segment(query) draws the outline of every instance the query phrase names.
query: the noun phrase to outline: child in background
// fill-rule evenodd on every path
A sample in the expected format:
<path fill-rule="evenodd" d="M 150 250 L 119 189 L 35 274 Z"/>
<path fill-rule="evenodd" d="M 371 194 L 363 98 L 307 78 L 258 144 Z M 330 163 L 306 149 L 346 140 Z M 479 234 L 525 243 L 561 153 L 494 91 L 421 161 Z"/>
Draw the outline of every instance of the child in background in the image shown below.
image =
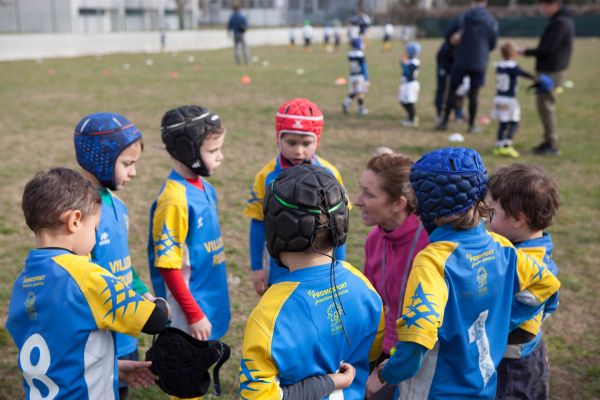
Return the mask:
<path fill-rule="evenodd" d="M 351 40 L 351 45 L 352 49 L 348 52 L 349 70 L 348 88 L 349 92 L 348 96 L 343 100 L 342 107 L 344 113 L 348 114 L 354 98 L 356 97 L 358 105 L 358 115 L 364 115 L 368 114 L 368 110 L 365 107 L 364 103 L 369 84 L 368 70 L 366 57 L 363 51 L 362 42 L 360 38 L 355 38 Z"/>
<path fill-rule="evenodd" d="M 519 158 L 519 153 L 513 148 L 513 139 L 519 125 L 520 117 L 520 107 L 516 97 L 518 90 L 518 78 L 522 76 L 535 81 L 535 76 L 521 69 L 515 60 L 517 54 L 515 45 L 511 42 L 506 42 L 500 48 L 503 60 L 496 64 L 496 87 L 497 91 L 493 102 L 492 117 L 499 121 L 497 136 L 496 146 L 493 152 L 494 155 L 509 157 L 514 158 Z"/>
<path fill-rule="evenodd" d="M 553 245 L 551 236 L 545 231 L 552 223 L 560 203 L 557 185 L 553 178 L 538 167 L 521 164 L 515 164 L 498 169 L 490 178 L 488 196 L 491 201 L 492 214 L 489 225 L 491 230 L 507 238 L 520 250 L 541 264 L 545 264 L 554 275 L 558 275 L 558 269 L 552 258 Z M 542 338 L 542 323 L 558 306 L 558 291 L 534 317 L 509 333 L 507 350 L 498 368 L 498 387 L 495 399 L 504 400 L 517 398 L 538 399 L 549 399 L 549 370 L 546 347 Z"/>
<path fill-rule="evenodd" d="M 248 319 L 242 347 L 242 357 L 240 369 L 240 397 L 244 399 L 313 399 L 332 398 L 363 399 L 370 362 L 377 359 L 381 351 L 384 323 L 383 309 L 380 297 L 362 274 L 348 263 L 337 260 L 333 253 L 334 248 L 344 244 L 348 230 L 348 202 L 344 189 L 330 171 L 315 165 L 296 165 L 282 172 L 269 187 L 264 204 L 264 218 L 267 248 L 270 254 L 279 263 L 292 271 L 269 288 Z M 296 397 L 286 396 L 286 387 L 308 379 L 308 383 L 321 390 L 309 396 L 305 393 Z M 346 387 L 336 384 L 332 375 L 339 369 L 343 376 L 349 367 L 346 363 L 356 367 L 356 377 L 345 381 Z M 343 393 L 332 393 L 334 389 L 343 389 Z"/>
<path fill-rule="evenodd" d="M 292 25 L 292 26 L 289 31 L 289 48 L 291 48 L 295 47 L 297 31 L 297 29 L 296 25 Z"/>
<path fill-rule="evenodd" d="M 81 399 L 119 398 L 117 377 L 136 387 L 143 376 L 136 376 L 136 371 L 152 376 L 148 368 L 150 363 L 130 361 L 118 361 L 113 331 L 135 336 L 141 333 L 157 334 L 165 328 L 168 316 L 166 301 L 157 298 L 154 304 L 133 291 L 109 271 L 89 261 L 89 254 L 96 242 L 96 229 L 100 222 L 101 199 L 97 191 L 89 181 L 74 171 L 64 168 L 55 168 L 38 174 L 25 185 L 22 201 L 22 208 L 27 225 L 35 234 L 37 248 L 30 251 L 25 261 L 25 265 L 16 280 L 12 291 L 6 326 L 19 350 L 19 367 L 23 374 L 23 383 L 26 399 L 58 398 Z"/>
<path fill-rule="evenodd" d="M 407 45 L 401 61 L 402 74 L 401 83 L 399 91 L 399 101 L 402 106 L 408 113 L 408 118 L 402 121 L 402 126 L 407 127 L 417 127 L 419 123 L 419 119 L 416 115 L 415 105 L 418 100 L 420 85 L 417 79 L 420 62 L 418 58 L 421 50 L 420 44 L 413 42 Z"/>
<path fill-rule="evenodd" d="M 139 278 L 132 264 L 128 243 L 129 217 L 127 206 L 112 192 L 123 189 L 136 174 L 136 163 L 141 156 L 143 147 L 142 135 L 135 125 L 121 115 L 113 113 L 95 113 L 85 117 L 77 124 L 74 134 L 75 151 L 78 163 L 84 170 L 82 174 L 94 187 L 98 192 L 102 201 L 100 223 L 96 232 L 96 244 L 91 252 L 91 260 L 113 274 L 124 284 L 150 301 L 154 300 L 147 287 Z M 117 355 L 121 360 L 138 360 L 137 338 L 128 335 L 116 333 Z M 127 399 L 128 390 L 126 382 L 119 382 L 120 400 Z"/>
<path fill-rule="evenodd" d="M 326 23 L 323 29 L 323 45 L 328 49 L 330 48 L 331 38 L 332 40 L 333 34 L 333 29 L 331 23 L 327 22 L 329 23 Z"/>
<path fill-rule="evenodd" d="M 334 48 L 336 51 L 339 47 L 341 43 L 341 34 L 342 36 L 341 30 L 341 26 L 340 21 L 336 19 L 334 22 L 333 34 L 334 36 Z"/>
<path fill-rule="evenodd" d="M 314 29 L 311 24 L 310 20 L 305 20 L 304 23 L 303 30 L 302 28 L 302 33 L 304 41 L 304 50 L 307 51 L 312 51 L 311 47 L 313 35 L 314 33 Z"/>
<path fill-rule="evenodd" d="M 397 322 L 398 340 L 391 357 L 380 371 L 380 376 L 389 384 L 398 384 L 397 394 L 399 398 L 427 398 L 431 399 L 468 398 L 492 399 L 495 395 L 497 379 L 496 370 L 505 352 L 509 332 L 522 322 L 531 318 L 558 289 L 560 285 L 555 276 L 544 266 L 513 247 L 505 237 L 486 231 L 482 221 L 488 214 L 484 201 L 487 188 L 487 173 L 479 154 L 472 149 L 458 148 L 445 148 L 425 154 L 411 169 L 410 180 L 417 198 L 417 211 L 429 236 L 430 244 L 416 256 L 408 281 L 402 316 Z M 522 317 L 520 321 L 512 312 L 518 308 Z M 512 306 L 515 298 L 519 300 L 518 306 Z"/>
<path fill-rule="evenodd" d="M 204 178 L 213 174 L 224 158 L 221 152 L 226 133 L 218 115 L 200 106 L 190 105 L 170 110 L 163 116 L 161 124 L 162 139 L 173 161 L 173 168 L 151 207 L 148 252 L 151 277 L 156 294 L 167 298 L 173 310 L 172 326 L 185 331 L 199 340 L 219 339 L 227 333 L 230 319 L 229 297 L 223 240 L 218 218 L 217 197 L 214 187 Z"/>
<path fill-rule="evenodd" d="M 389 22 L 384 25 L 383 30 L 383 50 L 387 52 L 391 50 L 391 41 L 394 30 L 394 26 L 390 23 Z"/>
<path fill-rule="evenodd" d="M 265 165 L 257 174 L 244 211 L 244 216 L 250 218 L 249 246 L 252 281 L 257 293 L 261 296 L 269 285 L 290 272 L 286 268 L 279 267 L 275 260 L 265 255 L 265 235 L 263 219 L 263 201 L 267 189 L 280 173 L 291 166 L 303 164 L 313 164 L 325 167 L 343 185 L 341 175 L 333 165 L 316 155 L 324 123 L 324 118 L 318 106 L 307 99 L 296 98 L 285 103 L 279 108 L 275 118 L 276 142 L 279 149 L 278 156 Z M 336 260 L 345 260 L 345 246 L 342 245 L 335 249 Z"/>

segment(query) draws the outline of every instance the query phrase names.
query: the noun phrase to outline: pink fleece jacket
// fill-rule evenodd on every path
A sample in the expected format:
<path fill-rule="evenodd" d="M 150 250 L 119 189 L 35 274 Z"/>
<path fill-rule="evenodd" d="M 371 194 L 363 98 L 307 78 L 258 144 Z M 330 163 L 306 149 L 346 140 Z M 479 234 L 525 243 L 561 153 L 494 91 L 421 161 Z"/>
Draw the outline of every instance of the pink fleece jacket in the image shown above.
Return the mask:
<path fill-rule="evenodd" d="M 391 349 L 397 341 L 396 330 L 396 321 L 399 317 L 400 303 L 403 298 L 407 280 L 415 255 L 429 244 L 427 232 L 423 229 L 419 229 L 419 221 L 415 215 L 411 214 L 403 223 L 391 232 L 387 232 L 377 226 L 368 235 L 365 246 L 365 254 L 364 273 L 380 295 L 383 301 L 385 312 L 385 331 L 383 347 L 383 351 L 389 355 Z M 418 230 L 420 231 L 415 243 L 415 237 Z M 411 253 L 414 242 L 414 247 Z"/>

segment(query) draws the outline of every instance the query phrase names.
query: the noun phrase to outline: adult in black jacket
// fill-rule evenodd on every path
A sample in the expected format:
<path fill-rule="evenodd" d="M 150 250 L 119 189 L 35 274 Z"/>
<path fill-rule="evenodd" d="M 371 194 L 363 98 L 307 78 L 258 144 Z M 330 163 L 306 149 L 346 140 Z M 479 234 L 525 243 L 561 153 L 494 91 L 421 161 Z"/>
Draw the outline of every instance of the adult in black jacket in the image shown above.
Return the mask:
<path fill-rule="evenodd" d="M 530 48 L 520 52 L 525 55 L 536 57 L 536 71 L 538 75 L 545 74 L 551 77 L 556 88 L 561 85 L 563 77 L 563 72 L 568 67 L 572 52 L 575 32 L 573 19 L 568 11 L 561 4 L 559 0 L 540 0 L 539 5 L 541 12 L 550 19 L 542 35 L 537 48 Z M 558 137 L 556 119 L 556 97 L 554 91 L 545 92 L 539 91 L 537 95 L 537 108 L 544 131 L 544 141 L 533 150 L 536 155 L 550 155 L 559 153 L 558 144 Z"/>
<path fill-rule="evenodd" d="M 450 28 L 446 35 L 446 39 L 452 44 L 457 46 L 451 74 L 451 86 L 443 119 L 436 128 L 442 130 L 447 129 L 447 124 L 450 112 L 455 108 L 456 98 L 456 90 L 466 76 L 470 76 L 469 105 L 469 133 L 476 132 L 475 122 L 478 102 L 478 94 L 485 81 L 485 75 L 490 51 L 496 47 L 498 32 L 498 23 L 486 8 L 486 0 L 474 0 L 471 5 L 471 9 L 464 14 Z"/>

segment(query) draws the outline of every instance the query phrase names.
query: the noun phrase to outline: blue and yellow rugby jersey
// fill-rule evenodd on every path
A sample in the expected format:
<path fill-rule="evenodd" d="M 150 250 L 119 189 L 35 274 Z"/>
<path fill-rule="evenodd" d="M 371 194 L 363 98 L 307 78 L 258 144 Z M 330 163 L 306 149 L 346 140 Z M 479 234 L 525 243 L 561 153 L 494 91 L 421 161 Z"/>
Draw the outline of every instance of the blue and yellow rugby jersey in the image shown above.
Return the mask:
<path fill-rule="evenodd" d="M 268 187 L 286 167 L 282 163 L 281 156 L 278 156 L 265 165 L 256 175 L 255 180 L 243 212 L 244 216 L 262 222 L 264 218 L 263 211 L 263 201 Z M 272 284 L 288 274 L 289 270 L 281 267 L 269 256 L 264 244 L 264 240 L 261 249 L 253 248 L 251 251 L 264 256 L 259 261 L 251 262 L 251 270 L 258 270 L 263 269 L 262 259 L 268 257 L 268 282 Z M 343 183 L 341 175 L 335 166 L 323 159 L 315 155 L 313 159 L 312 164 L 324 167 L 332 173 L 343 187 Z M 345 260 L 345 244 L 336 249 L 336 259 Z M 350 202 L 348 207 L 351 208 Z"/>
<path fill-rule="evenodd" d="M 511 243 L 503 237 L 489 232 L 481 224 L 469 230 L 454 230 L 449 224 L 436 228 L 430 236 L 431 244 L 419 253 L 415 259 L 407 285 L 402 317 L 397 321 L 398 340 L 417 343 L 429 349 L 424 358 L 420 371 L 412 378 L 397 385 L 399 398 L 440 399 L 456 398 L 493 399 L 495 395 L 497 377 L 495 371 L 505 352 L 511 318 L 511 305 L 516 294 L 529 305 L 529 319 L 537 312 L 543 303 L 557 291 L 560 284 L 553 274 L 543 265 L 515 249 Z"/>
<path fill-rule="evenodd" d="M 13 288 L 6 325 L 19 350 L 19 368 L 23 371 L 25 399 L 118 399 L 117 361 L 112 330 L 137 337 L 154 309 L 155 305 L 132 291 L 113 275 L 101 267 L 90 262 L 88 257 L 75 255 L 66 250 L 49 248 L 32 250 L 27 257 L 23 271 L 18 276 Z"/>
<path fill-rule="evenodd" d="M 338 304 L 346 332 L 350 340 L 349 346 L 344 335 L 341 321 L 334 306 L 330 284 L 330 264 L 301 269 L 288 274 L 285 279 L 271 286 L 249 316 L 244 337 L 240 370 L 240 399 L 281 399 L 280 385 L 290 385 L 312 376 L 334 373 L 342 360 L 351 364 L 356 368 L 356 377 L 352 385 L 343 391 L 343 399 L 363 399 L 369 370 L 369 362 L 377 359 L 381 352 L 384 329 L 384 318 L 382 301 L 367 279 L 347 262 L 335 261 L 337 290 L 346 315 Z"/>
<path fill-rule="evenodd" d="M 529 355 L 536 347 L 542 338 L 542 326 L 543 320 L 557 309 L 559 301 L 559 293 L 557 292 L 543 305 L 545 306 L 536 313 L 535 317 L 523 323 L 518 327 L 533 335 L 536 335 L 535 339 L 519 345 L 509 345 L 507 349 L 507 356 L 511 358 L 523 358 Z M 531 257 L 538 263 L 543 264 L 556 276 L 558 275 L 558 269 L 552 257 L 553 244 L 551 237 L 548 233 L 544 233 L 542 237 L 528 240 L 514 244 L 516 248 Z M 513 307 L 519 307 L 515 299 Z"/>
<path fill-rule="evenodd" d="M 133 277 L 131 257 L 128 245 L 128 232 L 129 228 L 128 215 L 128 210 L 124 203 L 116 196 L 106 190 L 101 192 L 102 201 L 100 222 L 96 234 L 96 244 L 91 253 L 91 261 L 109 271 L 128 287 L 132 288 Z M 137 349 L 137 339 L 130 336 L 116 333 L 117 357 L 126 356 Z"/>
<path fill-rule="evenodd" d="M 189 268 L 189 278 L 184 272 L 184 278 L 192 295 L 212 325 L 211 339 L 218 339 L 225 335 L 228 329 L 230 318 L 230 311 L 224 247 L 218 219 L 216 190 L 203 178 L 204 191 L 191 184 L 175 171 L 171 171 L 156 200 L 151 207 L 148 251 L 151 279 L 156 295 L 167 298 L 167 288 L 157 268 L 176 269 Z M 178 328 L 188 331 L 188 327 L 183 316 Z M 173 311 L 180 311 L 178 305 Z"/>

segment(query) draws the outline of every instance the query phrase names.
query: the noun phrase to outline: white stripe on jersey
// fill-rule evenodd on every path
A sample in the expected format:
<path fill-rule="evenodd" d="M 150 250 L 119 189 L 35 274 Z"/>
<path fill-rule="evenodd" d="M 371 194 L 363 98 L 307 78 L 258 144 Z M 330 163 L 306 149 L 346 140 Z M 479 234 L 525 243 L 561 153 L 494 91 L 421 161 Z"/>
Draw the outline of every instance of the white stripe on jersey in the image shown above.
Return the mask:
<path fill-rule="evenodd" d="M 87 386 L 89 399 L 110 400 L 115 400 L 113 387 L 114 371 L 114 358 L 115 354 L 114 341 L 111 332 L 107 330 L 95 330 L 90 333 L 86 343 L 84 355 L 85 381 Z"/>

